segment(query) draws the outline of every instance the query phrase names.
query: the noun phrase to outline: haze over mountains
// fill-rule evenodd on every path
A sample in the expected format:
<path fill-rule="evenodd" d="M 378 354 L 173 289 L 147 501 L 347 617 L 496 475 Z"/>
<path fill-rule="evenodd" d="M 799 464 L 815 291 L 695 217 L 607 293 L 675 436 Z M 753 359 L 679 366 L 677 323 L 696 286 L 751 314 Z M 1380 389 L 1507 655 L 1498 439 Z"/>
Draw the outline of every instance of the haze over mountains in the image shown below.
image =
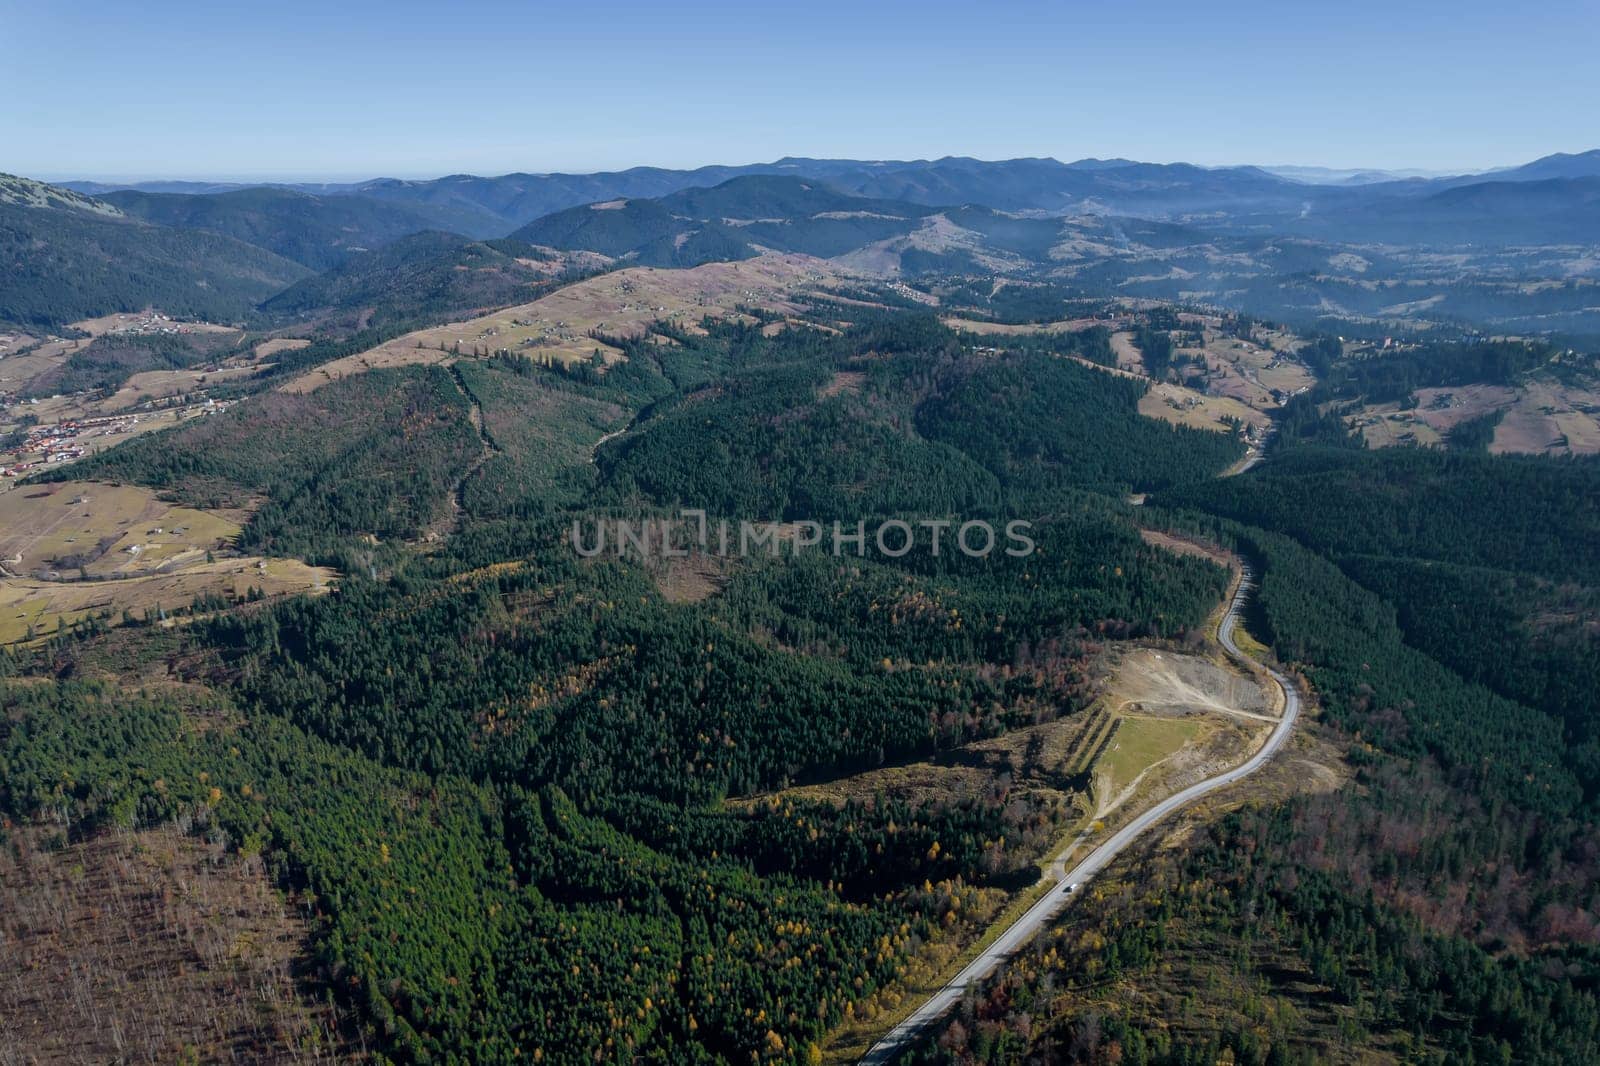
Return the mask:
<path fill-rule="evenodd" d="M 1358 185 L 1373 195 L 1418 193 L 1426 188 L 1487 180 L 1512 181 L 1600 177 L 1600 148 L 1578 154 L 1556 154 L 1487 175 L 1426 179 L 1409 174 L 1373 170 L 1320 172 L 1320 168 L 1201 167 L 1183 163 L 1159 164 L 1122 159 L 1085 159 L 1067 163 L 1042 157 L 989 162 L 962 157 L 909 161 L 868 161 L 785 157 L 770 163 L 677 170 L 647 167 L 595 174 L 508 174 L 497 177 L 453 175 L 430 180 L 376 179 L 354 183 L 293 183 L 274 186 L 318 196 L 356 196 L 402 205 L 428 216 L 435 226 L 478 237 L 500 236 L 543 215 L 582 204 L 618 198 L 661 197 L 687 188 L 710 187 L 740 176 L 777 174 L 819 179 L 846 193 L 933 205 L 976 203 L 1006 211 L 1096 209 L 1114 213 L 1179 213 L 1212 210 L 1249 203 L 1279 203 L 1294 207 L 1306 196 L 1338 195 L 1328 191 Z M 122 184 L 69 180 L 61 186 L 92 195 L 131 190 L 151 193 L 220 194 L 256 185 L 164 181 Z"/>
<path fill-rule="evenodd" d="M 1437 178 L 1087 159 L 1066 164 L 1052 159 L 875 161 L 787 158 L 764 164 L 673 170 L 647 167 L 597 174 L 456 175 L 425 181 L 378 179 L 359 183 L 235 186 L 170 181 L 125 187 L 82 181 L 58 187 L 12 178 L 0 192 L 0 252 L 16 267 L 0 300 L 0 320 L 56 327 L 79 317 L 159 303 L 176 312 L 236 320 L 249 315 L 315 317 L 331 308 L 399 311 L 406 299 L 436 311 L 494 305 L 546 277 L 552 252 L 594 253 L 624 265 L 687 266 L 778 251 L 804 253 L 874 274 L 998 274 L 1069 282 L 1089 292 L 1197 300 L 1307 321 L 1323 316 L 1474 323 L 1493 330 L 1600 333 L 1600 256 L 1600 149 L 1478 175 Z M 335 271 L 276 300 L 290 284 Z"/>

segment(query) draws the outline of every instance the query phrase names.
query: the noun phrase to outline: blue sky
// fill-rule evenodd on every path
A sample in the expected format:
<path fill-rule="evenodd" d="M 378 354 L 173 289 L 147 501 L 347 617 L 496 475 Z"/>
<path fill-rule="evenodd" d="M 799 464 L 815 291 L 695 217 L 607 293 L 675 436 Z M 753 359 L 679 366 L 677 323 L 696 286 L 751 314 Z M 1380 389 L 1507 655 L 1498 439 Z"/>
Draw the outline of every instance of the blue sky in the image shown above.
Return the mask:
<path fill-rule="evenodd" d="M 1299 2 L 942 3 L 672 3 L 300 3 L 0 3 L 0 169 L 42 177 L 350 178 L 745 163 L 791 154 L 866 158 L 1123 156 L 1158 161 L 1477 169 L 1600 146 L 1600 3 L 1588 0 L 1517 4 L 1435 0 L 1304 4 Z"/>

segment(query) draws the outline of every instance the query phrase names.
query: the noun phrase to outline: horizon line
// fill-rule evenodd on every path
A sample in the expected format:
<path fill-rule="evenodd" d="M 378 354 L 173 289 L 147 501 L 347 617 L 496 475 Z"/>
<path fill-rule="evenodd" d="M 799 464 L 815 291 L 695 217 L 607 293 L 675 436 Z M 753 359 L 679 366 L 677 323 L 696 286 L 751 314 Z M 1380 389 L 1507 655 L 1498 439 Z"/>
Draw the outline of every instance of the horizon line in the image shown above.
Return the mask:
<path fill-rule="evenodd" d="M 52 184 L 71 182 L 110 184 L 177 183 L 257 185 L 356 185 L 380 181 L 437 181 L 455 177 L 496 179 L 517 175 L 534 177 L 565 176 L 580 177 L 651 169 L 683 173 L 720 168 L 734 169 L 778 165 L 788 160 L 819 161 L 885 165 L 909 165 L 964 159 L 993 164 L 1032 160 L 1070 166 L 1081 163 L 1123 161 L 1133 164 L 1168 166 L 1186 165 L 1212 171 L 1238 169 L 1325 171 L 1338 174 L 1378 173 L 1430 178 L 1485 175 L 1523 165 L 1534 160 L 1475 168 L 1445 169 L 1403 166 L 1355 166 L 1320 163 L 1243 163 L 1199 164 L 1180 159 L 1159 161 L 1120 156 L 1085 156 L 1066 161 L 1047 155 L 984 159 L 974 155 L 948 155 L 903 159 L 838 156 L 783 156 L 776 159 L 739 163 L 712 162 L 691 166 L 669 166 L 647 162 L 611 169 L 487 170 L 356 172 L 261 171 L 249 173 L 196 174 L 192 172 L 85 175 L 81 172 L 39 170 L 32 179 Z M 1573 153 L 1551 152 L 1541 157 L 1582 154 L 1590 149 Z"/>

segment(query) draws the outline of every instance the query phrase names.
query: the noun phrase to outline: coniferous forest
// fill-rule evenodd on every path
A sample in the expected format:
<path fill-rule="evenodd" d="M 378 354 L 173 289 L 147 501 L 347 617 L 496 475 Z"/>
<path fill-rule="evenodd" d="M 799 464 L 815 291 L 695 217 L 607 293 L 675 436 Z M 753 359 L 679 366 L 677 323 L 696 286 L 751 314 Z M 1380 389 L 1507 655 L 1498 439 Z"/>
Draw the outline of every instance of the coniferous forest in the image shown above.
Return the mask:
<path fill-rule="evenodd" d="M 1263 465 L 1219 479 L 1246 451 L 1238 434 L 1175 426 L 1137 413 L 1149 382 L 1104 372 L 1104 331 L 981 349 L 925 311 L 885 305 L 828 329 L 733 318 L 604 339 L 623 359 L 552 366 L 499 350 L 445 364 L 369 370 L 303 392 L 264 390 L 220 414 L 143 436 L 52 475 L 146 486 L 189 506 L 242 509 L 239 549 L 335 567 L 334 593 L 194 611 L 179 625 L 85 621 L 0 660 L 0 813 L 63 847 L 101 833 L 172 823 L 260 860 L 309 920 L 312 989 L 339 1009 L 355 1045 L 392 1062 L 816 1062 L 836 1028 L 903 976 L 916 950 L 960 922 L 974 892 L 1026 886 L 1067 815 L 1008 788 L 914 804 L 886 795 L 832 802 L 784 790 L 929 758 L 1089 707 L 1091 657 L 1107 642 L 1195 642 L 1230 581 L 1217 562 L 1156 547 L 1141 529 L 1200 539 L 1248 558 L 1262 577 L 1248 626 L 1316 695 L 1316 735 L 1340 753 L 1339 786 L 1232 810 L 1187 844 L 1127 860 L 915 1048 L 918 1062 L 1318 1062 L 1326 1060 L 1577 1062 L 1600 1058 L 1600 741 L 1594 707 L 1600 494 L 1593 462 L 1357 446 L 1317 410 L 1290 408 Z M 567 538 L 574 519 L 670 517 L 686 506 L 737 522 L 1027 520 L 1032 555 L 779 553 L 711 564 L 688 596 L 656 560 L 577 554 Z M 1171 354 L 1170 320 L 1155 319 L 1141 348 Z M 287 355 L 290 368 L 346 354 L 330 344 Z M 155 663 L 169 684 L 127 683 Z"/>

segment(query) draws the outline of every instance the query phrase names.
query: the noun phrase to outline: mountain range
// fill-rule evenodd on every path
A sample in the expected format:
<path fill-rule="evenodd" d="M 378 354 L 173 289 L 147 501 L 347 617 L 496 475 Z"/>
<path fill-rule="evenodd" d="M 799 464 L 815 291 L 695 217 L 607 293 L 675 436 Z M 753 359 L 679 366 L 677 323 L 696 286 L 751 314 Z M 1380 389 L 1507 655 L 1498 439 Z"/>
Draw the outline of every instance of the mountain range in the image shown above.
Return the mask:
<path fill-rule="evenodd" d="M 1063 163 L 1052 159 L 876 161 L 792 158 L 743 167 L 645 168 L 587 175 L 457 175 L 426 181 L 383 179 L 351 184 L 226 186 L 177 182 L 118 188 L 83 181 L 56 187 L 20 178 L 0 178 L 0 319 L 32 328 L 58 326 L 81 317 L 157 304 L 171 311 L 236 321 L 252 315 L 303 317 L 361 308 L 404 320 L 407 301 L 433 314 L 509 301 L 551 278 L 550 251 L 596 253 L 617 262 L 673 267 L 748 257 L 770 250 L 809 254 L 877 274 L 970 273 L 1068 278 L 1095 291 L 1256 304 L 1261 313 L 1374 314 L 1431 300 L 1458 316 L 1562 330 L 1594 317 L 1595 255 L 1569 250 L 1600 242 L 1600 149 L 1480 175 L 1431 178 L 1329 172 L 1320 183 L 1256 167 L 1211 168 L 1107 158 Z M 1388 291 L 1440 280 L 1440 251 L 1495 259 L 1461 268 L 1451 294 Z M 1526 293 L 1487 290 L 1528 284 Z M 1518 259 L 1516 248 L 1546 249 Z"/>
<path fill-rule="evenodd" d="M 428 180 L 377 179 L 347 184 L 306 183 L 275 186 L 321 198 L 356 197 L 396 205 L 425 216 L 433 227 L 477 237 L 499 237 L 542 216 L 567 208 L 613 199 L 657 198 L 686 189 L 711 187 L 744 175 L 785 175 L 816 179 L 851 195 L 902 200 L 933 206 L 973 203 L 1006 211 L 1096 211 L 1109 214 L 1178 215 L 1274 206 L 1296 210 L 1305 199 L 1408 195 L 1486 180 L 1511 181 L 1600 177 L 1599 149 L 1577 154 L 1557 154 L 1487 175 L 1427 178 L 1378 172 L 1327 172 L 1320 181 L 1309 171 L 1291 177 L 1255 166 L 1209 168 L 1183 163 L 1160 164 L 1121 159 L 1084 159 L 1066 164 L 1046 157 L 991 161 L 960 157 L 906 161 L 869 161 L 788 157 L 769 163 L 676 170 L 648 167 L 592 174 L 509 174 L 492 178 L 461 174 Z M 62 187 L 95 196 L 118 191 L 221 196 L 252 186 L 181 182 L 116 184 L 72 180 Z"/>

